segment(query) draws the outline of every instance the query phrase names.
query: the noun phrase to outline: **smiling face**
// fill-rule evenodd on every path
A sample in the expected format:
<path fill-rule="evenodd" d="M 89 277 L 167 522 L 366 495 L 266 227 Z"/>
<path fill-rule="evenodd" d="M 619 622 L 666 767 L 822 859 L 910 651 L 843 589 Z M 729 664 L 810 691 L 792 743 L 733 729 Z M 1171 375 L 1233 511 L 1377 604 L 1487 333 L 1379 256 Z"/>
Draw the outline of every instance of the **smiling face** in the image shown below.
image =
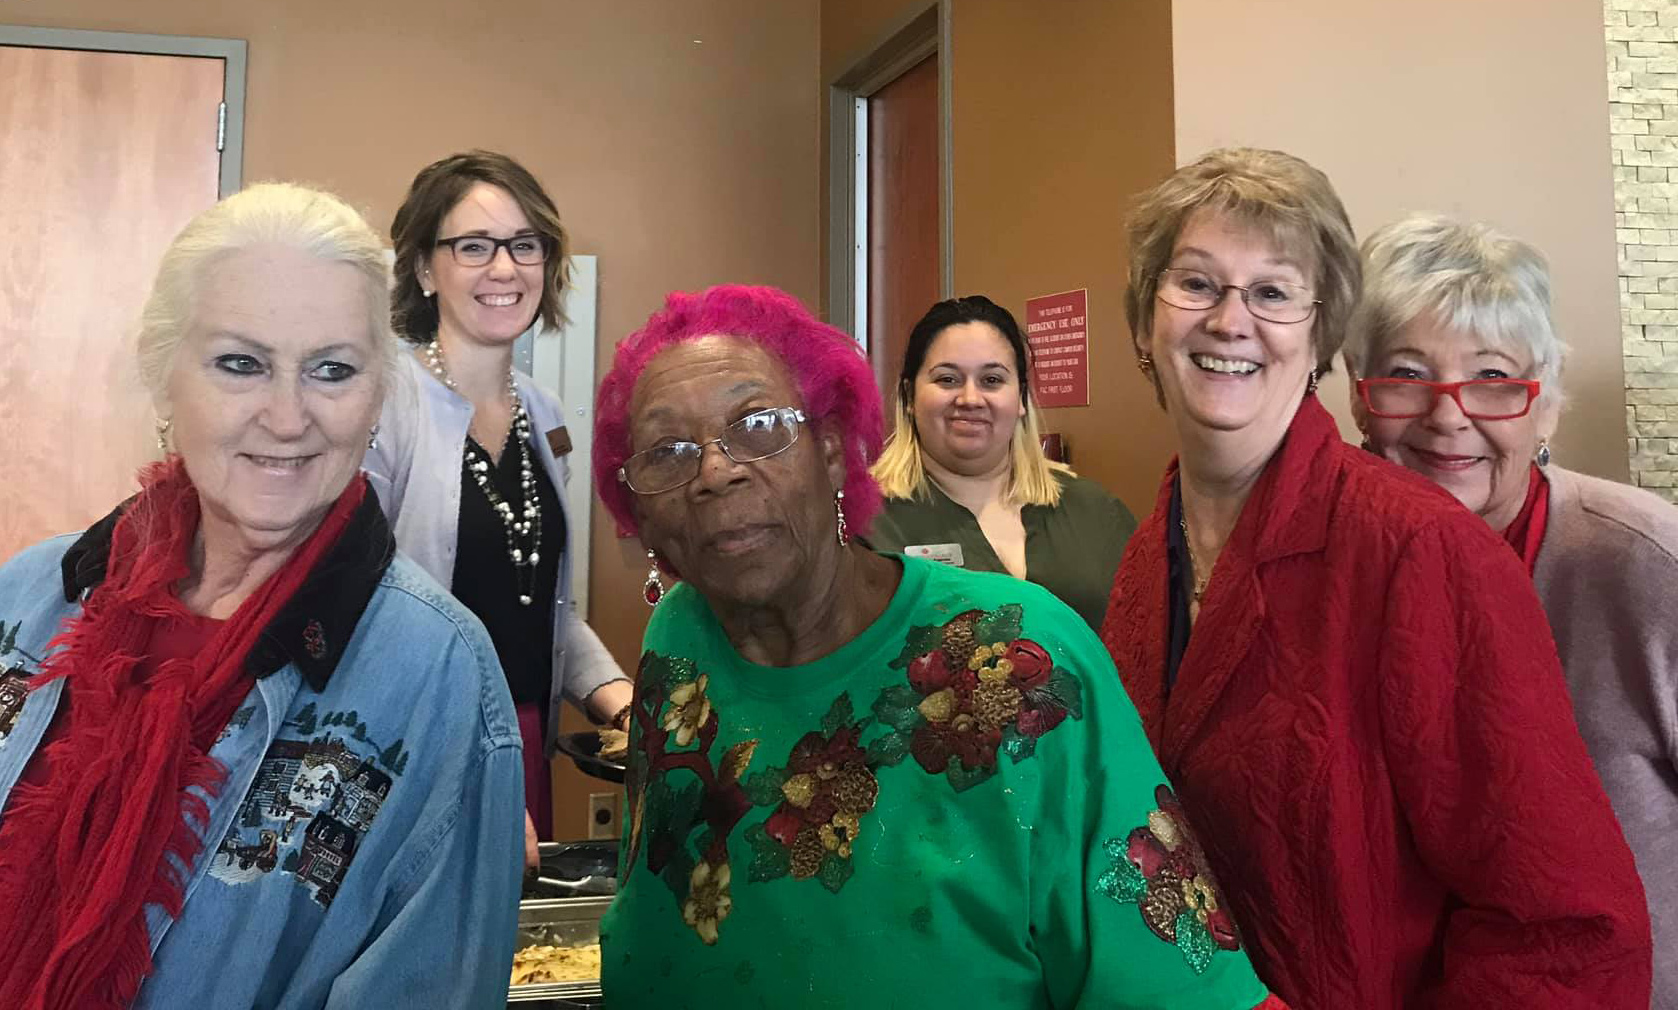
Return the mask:
<path fill-rule="evenodd" d="M 913 411 L 919 445 L 941 468 L 968 475 L 989 474 L 1008 460 L 1012 436 L 1025 411 L 1014 352 L 1003 334 L 989 323 L 976 321 L 948 326 L 933 339 L 913 386 Z"/>
<path fill-rule="evenodd" d="M 228 253 L 203 268 L 192 323 L 175 354 L 160 412 L 170 417 L 173 442 L 200 496 L 204 537 L 213 546 L 232 538 L 251 550 L 292 547 L 314 530 L 358 470 L 381 405 L 380 349 L 370 326 L 371 308 L 365 275 L 349 264 L 329 262 L 290 247 L 257 246 Z"/>
<path fill-rule="evenodd" d="M 1540 439 L 1554 430 L 1555 410 L 1541 398 L 1525 416 L 1504 420 L 1468 419 L 1450 396 L 1436 396 L 1430 412 L 1414 419 L 1387 419 L 1371 416 L 1360 399 L 1354 397 L 1354 413 L 1374 451 L 1431 479 L 1498 530 L 1507 528 L 1519 513 L 1528 489 L 1530 466 Z M 1486 378 L 1533 378 L 1534 364 L 1525 348 L 1497 346 L 1474 334 L 1442 325 L 1430 317 L 1422 317 L 1391 336 L 1384 351 L 1370 361 L 1368 378 L 1407 378 L 1447 383 Z"/>
<path fill-rule="evenodd" d="M 750 463 L 733 463 L 716 444 L 704 447 L 699 476 L 683 486 L 657 494 L 635 496 L 633 503 L 641 541 L 671 564 L 711 602 L 736 607 L 780 607 L 804 598 L 835 565 L 840 552 L 835 539 L 834 493 L 844 482 L 842 447 L 836 435 L 819 435 L 811 424 L 803 424 L 793 445 L 779 454 Z M 727 425 L 765 407 L 804 407 L 795 383 L 783 364 L 758 345 L 734 337 L 708 336 L 664 349 L 650 361 L 636 383 L 630 404 L 631 453 L 676 440 L 703 443 L 720 436 Z"/>
<path fill-rule="evenodd" d="M 1151 356 L 1166 404 L 1178 423 L 1215 431 L 1234 432 L 1269 442 L 1281 439 L 1298 406 L 1314 363 L 1310 319 L 1282 324 L 1259 319 L 1251 313 L 1237 291 L 1227 290 L 1219 303 L 1208 310 L 1186 310 L 1156 299 L 1151 329 L 1137 347 Z M 1169 262 L 1170 268 L 1200 272 L 1217 285 L 1261 286 L 1268 281 L 1311 288 L 1315 282 L 1308 264 L 1275 247 L 1266 235 L 1220 214 L 1201 212 L 1189 218 L 1178 237 Z"/>
<path fill-rule="evenodd" d="M 473 267 L 459 265 L 448 247 L 436 247 L 420 271 L 421 287 L 435 292 L 438 308 L 440 334 L 481 344 L 502 345 L 516 340 L 533 322 L 540 305 L 544 276 L 544 264 L 524 265 L 515 263 L 507 249 L 497 249 L 489 264 Z M 437 240 L 474 235 L 502 238 L 538 234 L 515 198 L 505 189 L 483 182 L 475 184 L 443 219 Z"/>

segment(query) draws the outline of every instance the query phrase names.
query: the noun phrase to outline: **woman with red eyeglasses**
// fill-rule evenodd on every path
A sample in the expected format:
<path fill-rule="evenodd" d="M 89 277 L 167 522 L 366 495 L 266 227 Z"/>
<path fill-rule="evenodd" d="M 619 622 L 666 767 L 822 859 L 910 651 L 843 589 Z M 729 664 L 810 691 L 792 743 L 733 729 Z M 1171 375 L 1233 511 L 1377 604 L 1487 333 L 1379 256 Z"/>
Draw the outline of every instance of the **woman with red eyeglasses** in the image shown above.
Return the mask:
<path fill-rule="evenodd" d="M 1656 1009 L 1678 1008 L 1678 626 L 1670 603 L 1678 593 L 1678 508 L 1649 492 L 1551 465 L 1550 440 L 1563 402 L 1559 379 L 1564 348 L 1553 327 L 1547 266 L 1536 249 L 1484 226 L 1418 214 L 1372 234 L 1363 247 L 1366 291 L 1345 350 L 1357 380 L 1353 408 L 1369 449 L 1432 480 L 1485 520 L 1523 560 L 1548 615 L 1573 697 L 1577 722 L 1639 865 L 1653 922 Z"/>

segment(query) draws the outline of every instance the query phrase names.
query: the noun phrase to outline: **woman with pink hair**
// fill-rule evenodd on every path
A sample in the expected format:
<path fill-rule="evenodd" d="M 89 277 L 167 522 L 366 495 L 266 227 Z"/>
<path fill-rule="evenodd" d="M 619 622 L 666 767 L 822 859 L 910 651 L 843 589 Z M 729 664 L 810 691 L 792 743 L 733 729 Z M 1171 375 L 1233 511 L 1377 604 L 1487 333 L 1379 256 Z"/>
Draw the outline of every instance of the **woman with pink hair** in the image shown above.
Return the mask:
<path fill-rule="evenodd" d="M 868 363 L 852 341 L 773 288 L 723 287 L 670 297 L 664 310 L 623 342 L 599 391 L 594 466 L 598 490 L 623 531 L 639 536 L 653 564 L 645 592 L 656 608 L 644 642 L 631 717 L 628 818 L 618 896 L 602 925 L 604 985 L 613 1006 L 723 1005 L 955 1007 L 973 1000 L 1018 1007 L 1131 1006 L 1233 1010 L 1277 1005 L 1253 973 L 1211 873 L 1100 643 L 1078 615 L 1035 584 L 871 551 L 857 541 L 881 507 L 869 470 L 880 449 L 884 415 Z M 666 592 L 660 572 L 684 580 Z"/>

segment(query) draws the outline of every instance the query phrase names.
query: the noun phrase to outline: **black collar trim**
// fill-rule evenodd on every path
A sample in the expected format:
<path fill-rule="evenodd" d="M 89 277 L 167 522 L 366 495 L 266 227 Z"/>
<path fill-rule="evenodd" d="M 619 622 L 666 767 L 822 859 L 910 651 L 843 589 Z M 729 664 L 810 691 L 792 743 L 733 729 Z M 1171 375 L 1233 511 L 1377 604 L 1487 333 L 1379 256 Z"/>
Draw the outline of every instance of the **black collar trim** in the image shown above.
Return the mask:
<path fill-rule="evenodd" d="M 290 663 L 296 663 L 306 682 L 318 692 L 325 689 L 395 552 L 395 541 L 373 489 L 369 487 L 339 538 L 259 638 L 246 659 L 247 670 L 257 678 L 267 677 Z M 92 526 L 69 548 L 61 562 L 65 601 L 80 601 L 106 578 L 112 536 L 118 519 L 132 502 L 132 497 Z"/>

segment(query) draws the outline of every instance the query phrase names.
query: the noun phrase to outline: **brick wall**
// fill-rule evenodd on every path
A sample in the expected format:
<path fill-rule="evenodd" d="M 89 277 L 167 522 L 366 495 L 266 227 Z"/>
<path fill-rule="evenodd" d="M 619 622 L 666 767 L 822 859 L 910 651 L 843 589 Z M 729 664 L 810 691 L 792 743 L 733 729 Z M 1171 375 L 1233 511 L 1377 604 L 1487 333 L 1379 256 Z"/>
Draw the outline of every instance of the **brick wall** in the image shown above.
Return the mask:
<path fill-rule="evenodd" d="M 1604 11 L 1614 176 L 1628 441 L 1632 481 L 1678 502 L 1678 0 L 1604 0 Z"/>

